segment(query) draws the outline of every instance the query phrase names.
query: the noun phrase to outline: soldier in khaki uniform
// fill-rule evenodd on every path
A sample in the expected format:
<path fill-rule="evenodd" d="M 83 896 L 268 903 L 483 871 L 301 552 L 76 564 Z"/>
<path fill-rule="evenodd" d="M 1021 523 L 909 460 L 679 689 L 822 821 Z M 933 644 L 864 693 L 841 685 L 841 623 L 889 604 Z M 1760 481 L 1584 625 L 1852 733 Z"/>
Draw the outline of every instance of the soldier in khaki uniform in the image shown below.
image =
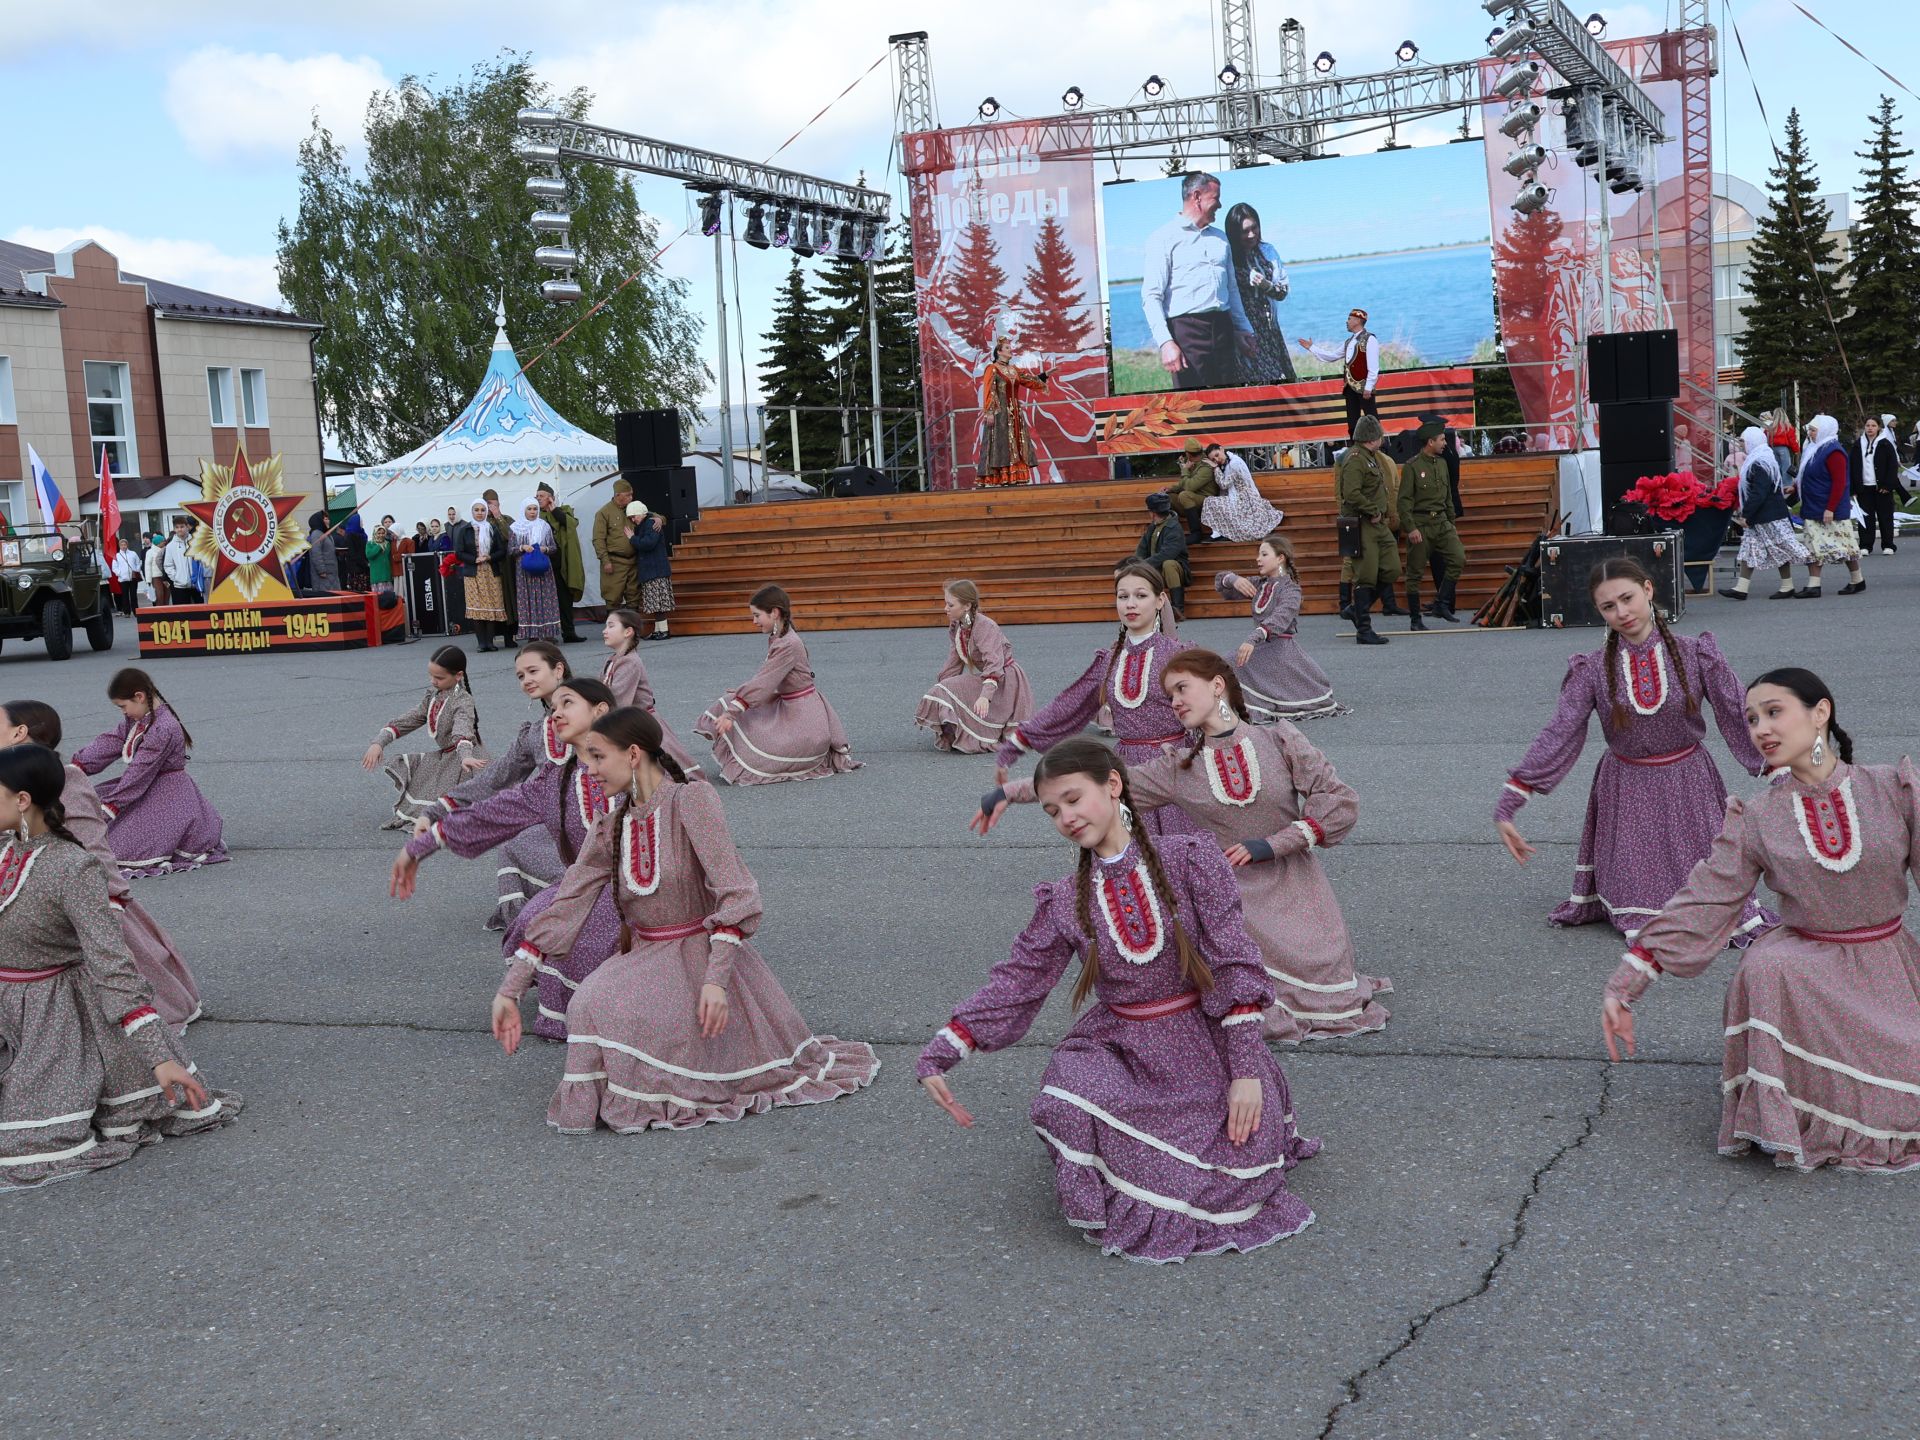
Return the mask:
<path fill-rule="evenodd" d="M 1445 424 L 1429 420 L 1416 432 L 1422 448 L 1404 467 L 1398 501 L 1399 526 L 1409 545 L 1407 561 L 1407 591 L 1412 629 L 1425 630 L 1419 596 L 1419 578 L 1427 572 L 1430 552 L 1442 557 L 1445 567 L 1433 614 L 1452 622 L 1458 618 L 1453 609 L 1454 594 L 1464 569 L 1466 555 L 1453 521 L 1450 476 L 1442 454 L 1446 441 Z"/>
<path fill-rule="evenodd" d="M 1167 490 L 1173 509 L 1186 527 L 1192 544 L 1205 543 L 1206 535 L 1201 522 L 1201 510 L 1205 499 L 1220 494 L 1219 473 L 1205 457 L 1202 442 L 1189 437 L 1180 464 L 1180 479 Z"/>
<path fill-rule="evenodd" d="M 600 567 L 600 586 L 603 603 L 608 610 L 637 606 L 640 593 L 633 550 L 626 533 L 626 507 L 633 499 L 631 483 L 624 478 L 615 480 L 611 499 L 595 513 L 591 541 Z"/>
<path fill-rule="evenodd" d="M 1370 612 L 1379 588 L 1400 578 L 1400 559 L 1388 516 L 1394 512 L 1389 483 L 1390 462 L 1381 452 L 1384 436 L 1377 418 L 1363 414 L 1354 428 L 1353 443 L 1345 453 L 1337 473 L 1336 488 L 1341 518 L 1359 518 L 1362 552 L 1354 566 L 1353 611 L 1357 643 L 1370 646 L 1389 643 L 1373 630 Z"/>

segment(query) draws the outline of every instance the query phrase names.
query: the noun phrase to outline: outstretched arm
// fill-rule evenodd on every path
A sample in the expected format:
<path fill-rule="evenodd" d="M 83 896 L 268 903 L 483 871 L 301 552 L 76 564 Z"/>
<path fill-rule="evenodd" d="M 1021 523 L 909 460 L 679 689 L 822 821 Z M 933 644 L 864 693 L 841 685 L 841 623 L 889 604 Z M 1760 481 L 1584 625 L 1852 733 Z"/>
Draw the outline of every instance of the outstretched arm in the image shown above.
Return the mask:
<path fill-rule="evenodd" d="M 1702 690 L 1712 709 L 1715 723 L 1735 760 L 1753 776 L 1763 774 L 1767 766 L 1751 737 L 1745 718 L 1745 690 L 1710 633 L 1701 633 L 1697 649 Z"/>

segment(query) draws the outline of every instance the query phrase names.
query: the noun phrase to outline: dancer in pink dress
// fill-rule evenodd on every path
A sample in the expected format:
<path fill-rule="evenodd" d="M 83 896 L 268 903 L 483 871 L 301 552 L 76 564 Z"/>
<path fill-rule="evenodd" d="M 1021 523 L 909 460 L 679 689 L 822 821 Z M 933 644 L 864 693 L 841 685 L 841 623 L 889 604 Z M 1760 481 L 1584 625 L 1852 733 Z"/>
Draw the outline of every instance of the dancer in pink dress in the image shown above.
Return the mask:
<path fill-rule="evenodd" d="M 1636 561 L 1621 556 L 1594 567 L 1589 584 L 1597 609 L 1610 628 L 1605 649 L 1571 658 L 1553 719 L 1511 773 L 1495 812 L 1498 834 L 1516 861 L 1524 866 L 1535 852 L 1513 821 L 1528 798 L 1549 793 L 1572 771 L 1585 745 L 1589 719 L 1597 713 L 1607 748 L 1596 770 L 1578 852 L 1574 891 L 1548 918 L 1557 927 L 1606 921 L 1630 937 L 1671 899 L 1695 864 L 1705 858 L 1719 829 L 1727 791 L 1706 748 L 1701 702 L 1705 699 L 1736 762 L 1756 776 L 1766 767 L 1746 731 L 1741 686 L 1711 635 L 1677 636 L 1653 607 L 1653 580 Z M 1777 918 L 1753 902 L 1734 933 L 1740 945 Z"/>
<path fill-rule="evenodd" d="M 566 1068 L 548 1111 L 548 1123 L 565 1133 L 689 1128 L 785 1106 L 820 1103 L 869 1085 L 880 1065 L 869 1045 L 812 1033 L 751 942 L 762 912 L 759 890 L 730 839 L 715 787 L 683 782 L 653 715 L 631 706 L 597 720 L 583 747 L 604 788 L 626 802 L 595 828 L 548 904 L 531 924 L 492 1006 L 492 1030 L 510 1056 L 522 1034 L 519 1001 L 538 971 L 565 966 L 610 887 L 624 925 L 623 948 L 580 985 L 569 1007 Z"/>
<path fill-rule="evenodd" d="M 1165 581 L 1158 571 L 1146 564 L 1130 563 L 1116 572 L 1115 603 L 1120 625 L 1112 647 L 1097 652 L 1083 675 L 1028 721 L 1011 729 L 996 753 L 998 784 L 1006 785 L 1011 764 L 1025 750 L 1043 753 L 1084 729 L 1107 704 L 1120 756 L 1130 764 L 1159 755 L 1163 746 L 1187 739 L 1159 682 L 1167 661 L 1184 646 L 1162 629 L 1172 612 Z M 1203 828 L 1177 806 L 1167 805 L 1145 811 L 1142 820 L 1155 836 L 1203 832 Z"/>
<path fill-rule="evenodd" d="M 923 1051 L 916 1072 L 933 1099 L 964 1127 L 974 1120 L 953 1096 L 945 1075 L 974 1051 L 1001 1050 L 1022 1040 L 1076 953 L 1083 960 L 1072 1003 L 1097 998 L 1052 1052 L 1029 1116 L 1054 1165 L 1056 1190 L 1066 1220 L 1106 1253 L 1160 1264 L 1227 1250 L 1249 1251 L 1296 1234 L 1315 1219 L 1307 1204 L 1287 1189 L 1286 1170 L 1319 1150 L 1319 1142 L 1299 1135 L 1285 1076 L 1261 1037 L 1261 1016 L 1274 997 L 1257 948 L 1246 931 L 1232 869 L 1211 838 L 1201 835 L 1154 836 L 1138 822 L 1126 766 L 1099 742 L 1075 738 L 1051 749 L 1035 771 L 1041 805 L 1080 855 L 1076 874 L 1037 887 L 1034 917 L 982 989 L 960 1005 Z"/>
<path fill-rule="evenodd" d="M 731 784 L 761 784 L 821 778 L 861 767 L 852 757 L 839 717 L 817 687 L 807 650 L 793 627 L 790 598 L 782 588 L 770 585 L 758 590 L 748 603 L 752 622 L 768 639 L 768 657 L 744 685 L 725 694 L 700 716 L 694 732 L 711 741 L 723 780 Z"/>
<path fill-rule="evenodd" d="M 65 766 L 66 781 L 61 798 L 67 830 L 107 869 L 108 904 L 119 920 L 123 939 L 140 976 L 152 991 L 153 1003 L 163 1022 L 180 1035 L 201 1012 L 196 983 L 170 938 L 133 895 L 108 842 L 106 812 L 86 775 L 72 764 Z M 0 747 L 29 743 L 43 746 L 57 753 L 63 741 L 63 726 L 57 711 L 40 701 L 11 701 L 0 707 Z"/>
<path fill-rule="evenodd" d="M 637 653 L 637 645 L 642 641 L 645 618 L 635 609 L 621 607 L 610 611 L 603 627 L 603 641 L 611 653 L 601 676 L 615 697 L 615 709 L 636 706 L 658 716 L 654 694 L 644 663 Z M 663 719 L 661 726 L 668 752 L 691 781 L 705 779 L 703 769 Z"/>
<path fill-rule="evenodd" d="M 164 875 L 228 861 L 221 817 L 186 772 L 192 737 L 145 671 L 128 667 L 117 672 L 109 683 L 108 696 L 123 713 L 123 722 L 76 753 L 71 762 L 89 776 L 97 775 L 119 758 L 126 766 L 120 776 L 98 782 L 95 787 L 108 820 L 108 837 L 122 873 L 129 879 Z"/>
<path fill-rule="evenodd" d="M 488 761 L 480 736 L 477 709 L 467 675 L 466 654 L 460 647 L 449 645 L 436 650 L 427 664 L 429 686 L 413 709 L 385 725 L 363 755 L 362 767 L 370 772 L 379 767 L 387 745 L 423 727 L 436 748 L 403 754 L 386 764 L 384 772 L 398 789 L 393 816 L 382 829 L 410 829 L 419 816 L 436 814 L 439 801 L 461 781 L 484 769 Z"/>
<path fill-rule="evenodd" d="M 542 764 L 528 780 L 468 808 L 460 809 L 410 838 L 393 865 L 389 893 L 404 901 L 415 891 L 419 861 L 443 847 L 470 859 L 539 827 L 563 861 L 570 864 L 608 809 L 607 797 L 591 771 L 582 763 L 579 747 L 591 724 L 612 709 L 609 690 L 596 680 L 570 679 L 555 689 L 553 703 L 556 733 L 570 748 L 569 759 L 560 767 Z M 563 1039 L 569 1002 L 589 973 L 618 948 L 620 923 L 609 893 L 592 908 L 573 951 L 560 964 L 539 966 L 539 995 L 533 1033 L 545 1039 Z M 501 948 L 511 964 L 528 927 L 557 893 L 557 882 L 537 892 L 517 914 Z"/>
<path fill-rule="evenodd" d="M 1392 980 L 1357 973 L 1354 949 L 1340 906 L 1314 851 L 1341 843 L 1358 819 L 1358 799 L 1323 755 L 1288 721 L 1262 728 L 1246 723 L 1244 695 L 1230 666 L 1212 651 L 1185 649 L 1169 660 L 1162 681 L 1179 721 L 1196 737 L 1177 758 L 1164 754 L 1129 767 L 1129 789 L 1142 805 L 1177 804 L 1212 834 L 1234 870 L 1247 931 L 1260 948 L 1276 994 L 1263 1026 L 1268 1039 L 1289 1043 L 1356 1035 L 1384 1029 L 1390 1014 L 1375 998 L 1392 990 Z M 985 835 L 998 820 L 1004 804 L 1034 800 L 1032 781 L 1014 781 L 985 798 L 974 828 Z"/>
<path fill-rule="evenodd" d="M 1318 664 L 1302 650 L 1297 634 L 1302 595 L 1292 542 L 1277 532 L 1260 541 L 1256 553 L 1257 581 L 1224 570 L 1216 576 L 1216 587 L 1223 596 L 1249 600 L 1257 626 L 1232 657 L 1236 676 L 1250 706 L 1246 716 L 1256 724 L 1345 715 L 1352 710 L 1334 700 L 1331 682 Z"/>
<path fill-rule="evenodd" d="M 1920 941 L 1902 924 L 1912 876 L 1920 876 L 1920 773 L 1910 758 L 1893 765 L 1858 765 L 1826 684 L 1805 669 L 1789 668 L 1763 674 L 1745 692 L 1747 721 L 1762 755 L 1786 772 L 1753 798 L 1728 801 L 1724 825 L 1709 854 L 1665 907 L 1642 928 L 1607 986 L 1601 1024 L 1611 1058 L 1635 1052 L 1635 1004 L 1659 974 L 1694 977 L 1704 972 L 1740 926 L 1761 880 L 1778 896 L 1785 923 L 1756 940 L 1741 957 L 1725 999 L 1720 1153 L 1739 1156 L 1756 1144 L 1781 1166 L 1810 1171 L 1824 1165 L 1884 1174 L 1920 1168 Z"/>
<path fill-rule="evenodd" d="M 935 732 L 937 749 L 978 755 L 996 749 L 1010 728 L 1023 722 L 1033 713 L 1034 701 L 1030 684 L 1001 628 L 981 612 L 979 590 L 970 580 L 949 580 L 942 594 L 949 626 L 946 660 L 931 689 L 922 697 L 915 724 Z"/>

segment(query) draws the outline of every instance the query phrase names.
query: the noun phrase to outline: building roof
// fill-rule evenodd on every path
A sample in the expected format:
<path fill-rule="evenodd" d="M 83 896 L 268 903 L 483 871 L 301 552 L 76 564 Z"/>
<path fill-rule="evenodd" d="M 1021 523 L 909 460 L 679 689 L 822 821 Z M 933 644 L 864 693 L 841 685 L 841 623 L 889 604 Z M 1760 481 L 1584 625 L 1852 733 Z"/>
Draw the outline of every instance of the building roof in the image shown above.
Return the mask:
<path fill-rule="evenodd" d="M 288 311 L 121 271 L 123 280 L 145 286 L 151 306 L 164 314 L 200 319 L 231 320 L 319 328 L 318 324 Z M 35 288 L 30 278 L 60 272 L 59 254 L 0 239 L 0 304 L 59 307 L 61 302 Z"/>

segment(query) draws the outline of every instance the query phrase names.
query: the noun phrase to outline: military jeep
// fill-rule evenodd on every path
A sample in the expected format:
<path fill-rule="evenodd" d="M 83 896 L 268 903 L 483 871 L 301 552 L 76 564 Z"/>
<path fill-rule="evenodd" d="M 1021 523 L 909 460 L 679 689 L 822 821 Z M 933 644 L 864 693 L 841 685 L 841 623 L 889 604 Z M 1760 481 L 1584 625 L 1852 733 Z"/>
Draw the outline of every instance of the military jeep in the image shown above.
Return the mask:
<path fill-rule="evenodd" d="M 65 660 L 73 654 L 75 624 L 82 625 L 95 652 L 112 649 L 114 624 L 110 590 L 99 570 L 92 543 L 52 528 L 30 527 L 0 535 L 0 639 L 44 639 L 50 659 Z"/>

